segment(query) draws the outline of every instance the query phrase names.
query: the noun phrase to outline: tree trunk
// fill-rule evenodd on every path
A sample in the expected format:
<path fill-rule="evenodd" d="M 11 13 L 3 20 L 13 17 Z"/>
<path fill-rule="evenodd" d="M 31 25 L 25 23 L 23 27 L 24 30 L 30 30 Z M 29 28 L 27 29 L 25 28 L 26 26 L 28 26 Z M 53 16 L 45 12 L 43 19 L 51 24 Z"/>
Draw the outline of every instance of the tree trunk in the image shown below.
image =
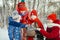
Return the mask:
<path fill-rule="evenodd" d="M 3 0 L 3 3 L 2 12 L 3 24 L 3 28 L 5 25 L 5 0 Z"/>
<path fill-rule="evenodd" d="M 15 10 L 16 6 L 16 0 L 14 0 L 14 9 L 12 10 Z"/>

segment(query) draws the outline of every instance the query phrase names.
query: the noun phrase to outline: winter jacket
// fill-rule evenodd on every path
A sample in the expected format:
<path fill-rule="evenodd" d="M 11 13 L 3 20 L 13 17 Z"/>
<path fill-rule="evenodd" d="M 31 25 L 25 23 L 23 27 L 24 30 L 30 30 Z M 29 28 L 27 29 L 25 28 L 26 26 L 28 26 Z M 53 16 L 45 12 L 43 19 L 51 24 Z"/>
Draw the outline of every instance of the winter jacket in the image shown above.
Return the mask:
<path fill-rule="evenodd" d="M 43 36 L 44 35 L 46 38 L 46 40 L 60 40 L 59 35 L 59 30 L 60 30 L 59 26 L 54 26 L 50 28 L 47 28 L 47 31 L 43 30 L 44 29 L 40 30 L 40 34 L 41 32 Z M 52 22 L 60 25 L 60 20 L 54 20 L 56 21 Z"/>

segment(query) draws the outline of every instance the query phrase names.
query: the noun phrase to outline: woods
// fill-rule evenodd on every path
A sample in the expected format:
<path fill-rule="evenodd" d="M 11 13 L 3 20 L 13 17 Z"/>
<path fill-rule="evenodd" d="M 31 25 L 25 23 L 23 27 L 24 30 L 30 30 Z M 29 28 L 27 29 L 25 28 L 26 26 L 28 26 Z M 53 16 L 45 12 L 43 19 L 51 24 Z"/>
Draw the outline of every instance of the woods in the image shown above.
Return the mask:
<path fill-rule="evenodd" d="M 60 11 L 59 10 L 60 6 L 59 8 L 60 2 L 60 1 L 56 1 L 52 0 L 54 1 L 50 0 L 25 0 L 26 4 L 26 5 L 30 12 L 32 9 L 36 9 L 37 10 L 39 19 L 44 23 L 46 19 L 46 17 L 49 13 L 53 12 L 53 11 L 57 13 L 59 19 L 60 15 L 59 17 L 60 12 L 59 14 Z M 8 16 L 10 16 L 11 15 L 13 10 L 15 10 L 16 4 L 22 0 L 0 0 L 1 1 L 0 4 L 0 27 L 8 27 Z"/>

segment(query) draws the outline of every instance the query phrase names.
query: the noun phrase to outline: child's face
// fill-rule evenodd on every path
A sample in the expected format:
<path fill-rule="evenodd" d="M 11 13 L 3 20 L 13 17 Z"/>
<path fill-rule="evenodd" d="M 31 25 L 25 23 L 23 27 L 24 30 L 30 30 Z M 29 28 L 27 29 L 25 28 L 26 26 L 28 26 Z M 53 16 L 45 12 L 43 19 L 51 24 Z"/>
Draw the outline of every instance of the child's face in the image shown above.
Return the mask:
<path fill-rule="evenodd" d="M 49 23 L 53 23 L 53 20 L 49 19 L 46 21 Z"/>
<path fill-rule="evenodd" d="M 19 11 L 23 14 L 26 12 L 24 11 Z"/>
<path fill-rule="evenodd" d="M 26 13 L 26 11 L 20 11 L 21 15 L 23 15 L 23 17 Z"/>
<path fill-rule="evenodd" d="M 47 22 L 47 27 L 49 28 L 53 27 L 53 23 L 52 25 L 53 21 L 54 20 L 48 19 Z"/>

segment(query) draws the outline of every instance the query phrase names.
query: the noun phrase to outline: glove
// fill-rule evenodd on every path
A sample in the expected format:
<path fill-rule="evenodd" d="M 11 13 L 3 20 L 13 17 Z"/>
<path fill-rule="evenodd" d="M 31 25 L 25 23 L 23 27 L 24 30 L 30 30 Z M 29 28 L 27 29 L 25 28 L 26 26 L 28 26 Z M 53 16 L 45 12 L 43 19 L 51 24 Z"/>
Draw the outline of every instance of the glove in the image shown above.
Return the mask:
<path fill-rule="evenodd" d="M 24 26 L 26 27 L 30 26 L 28 25 Z"/>
<path fill-rule="evenodd" d="M 40 28 L 35 29 L 39 31 L 42 29 Z"/>

